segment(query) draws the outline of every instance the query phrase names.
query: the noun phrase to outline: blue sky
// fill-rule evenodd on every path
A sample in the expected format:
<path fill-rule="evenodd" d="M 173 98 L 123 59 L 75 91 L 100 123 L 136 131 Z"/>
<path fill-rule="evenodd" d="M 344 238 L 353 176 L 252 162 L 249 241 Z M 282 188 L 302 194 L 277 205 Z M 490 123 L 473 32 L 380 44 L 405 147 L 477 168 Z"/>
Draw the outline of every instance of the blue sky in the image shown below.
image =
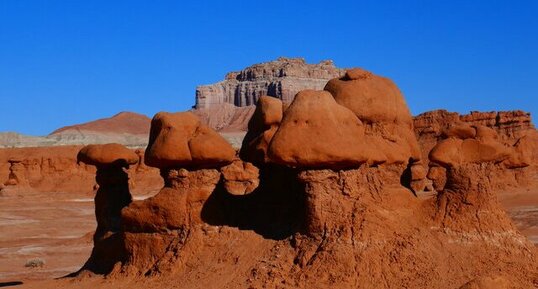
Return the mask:
<path fill-rule="evenodd" d="M 194 103 L 195 85 L 212 83 L 223 79 L 226 72 L 282 56 L 293 57 L 300 56 L 312 63 L 331 58 L 339 67 L 362 67 L 393 79 L 403 92 L 413 113 L 442 108 L 452 111 L 524 109 L 538 115 L 538 1 L 453 0 L 449 1 L 252 1 L 120 1 L 0 0 L 0 131 L 16 131 L 27 134 L 44 135 L 61 126 L 107 117 L 121 111 L 136 111 L 150 116 L 159 111 L 177 111 L 189 109 Z"/>

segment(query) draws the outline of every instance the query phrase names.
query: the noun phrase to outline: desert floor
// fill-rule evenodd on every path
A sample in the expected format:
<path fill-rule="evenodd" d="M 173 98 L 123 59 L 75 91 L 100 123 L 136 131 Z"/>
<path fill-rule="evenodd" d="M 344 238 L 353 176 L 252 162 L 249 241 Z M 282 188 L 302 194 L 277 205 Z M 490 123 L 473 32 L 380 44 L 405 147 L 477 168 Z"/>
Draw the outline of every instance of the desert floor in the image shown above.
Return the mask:
<path fill-rule="evenodd" d="M 92 248 L 92 237 L 96 224 L 94 214 L 93 196 L 89 194 L 82 194 L 76 195 L 64 193 L 37 193 L 6 191 L 0 198 L 0 288 L 15 285 L 34 285 L 43 284 L 40 280 L 51 279 L 61 277 L 78 270 L 89 256 Z M 538 246 L 538 188 L 505 191 L 498 194 L 499 199 L 521 232 Z M 43 266 L 29 267 L 31 260 L 39 260 L 44 262 Z M 135 199 L 143 199 L 147 196 L 135 196 Z M 59 283 L 77 282 L 65 280 Z"/>

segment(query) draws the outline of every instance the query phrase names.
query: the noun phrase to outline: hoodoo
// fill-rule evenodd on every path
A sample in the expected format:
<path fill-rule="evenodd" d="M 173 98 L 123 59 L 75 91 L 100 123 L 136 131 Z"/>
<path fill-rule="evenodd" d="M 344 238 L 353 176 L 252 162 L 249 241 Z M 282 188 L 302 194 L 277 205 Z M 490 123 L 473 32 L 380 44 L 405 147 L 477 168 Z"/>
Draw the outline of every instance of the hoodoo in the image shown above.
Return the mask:
<path fill-rule="evenodd" d="M 82 148 L 77 155 L 77 161 L 90 165 L 97 166 L 96 176 L 97 188 L 95 198 L 95 212 L 97 223 L 97 227 L 93 238 L 94 242 L 94 248 L 91 256 L 84 268 L 100 273 L 109 271 L 114 264 L 114 244 L 119 240 L 117 236 L 121 228 L 121 210 L 130 204 L 132 199 L 129 189 L 129 177 L 127 171 L 130 165 L 135 165 L 138 161 L 138 156 L 134 152 L 119 144 L 113 144 L 95 145 L 89 145 Z"/>

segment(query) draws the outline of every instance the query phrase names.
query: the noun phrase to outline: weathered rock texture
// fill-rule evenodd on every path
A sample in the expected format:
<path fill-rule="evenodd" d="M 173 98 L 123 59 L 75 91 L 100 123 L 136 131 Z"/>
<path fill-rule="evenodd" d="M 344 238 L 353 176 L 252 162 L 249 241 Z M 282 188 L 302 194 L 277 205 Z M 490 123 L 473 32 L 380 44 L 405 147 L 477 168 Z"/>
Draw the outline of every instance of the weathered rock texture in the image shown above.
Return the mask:
<path fill-rule="evenodd" d="M 423 156 L 427 156 L 429 152 L 437 142 L 439 140 L 448 136 L 456 136 L 453 134 L 465 134 L 465 130 L 469 131 L 473 134 L 471 126 L 478 125 L 488 127 L 496 131 L 501 141 L 508 145 L 515 145 L 521 138 L 538 140 L 538 133 L 532 123 L 530 113 L 518 111 L 480 112 L 474 111 L 466 115 L 461 115 L 457 113 L 444 110 L 437 110 L 424 113 L 419 115 L 414 118 L 414 125 L 417 138 L 422 148 Z M 538 160 L 535 155 L 532 157 Z M 468 137 L 474 137 L 474 135 Z"/>
<path fill-rule="evenodd" d="M 244 106 L 255 105 L 260 96 L 265 95 L 276 97 L 285 102 L 291 102 L 296 94 L 299 90 L 310 89 L 319 90 L 323 88 L 328 80 L 343 75 L 344 71 L 335 67 L 333 63 L 329 60 L 320 62 L 319 64 L 308 64 L 301 58 L 284 58 L 283 57 L 274 61 L 253 65 L 241 71 L 227 73 L 225 81 L 210 85 L 198 86 L 196 90 L 196 109 L 207 108 L 217 105 L 229 103 L 238 106 Z"/>
<path fill-rule="evenodd" d="M 520 186 L 528 185 L 538 172 L 538 132 L 532 124 L 530 114 L 522 111 L 478 112 L 472 112 L 466 115 L 461 115 L 443 110 L 438 110 L 421 114 L 414 118 L 415 132 L 421 147 L 423 159 L 430 155 L 435 161 L 429 164 L 428 178 L 432 181 L 434 189 L 438 191 L 444 187 L 446 179 L 445 167 L 466 162 L 474 163 L 485 161 L 484 157 L 489 157 L 491 161 L 503 166 L 497 166 L 488 173 L 492 184 L 498 192 Z"/>
<path fill-rule="evenodd" d="M 268 150 L 269 161 L 279 164 L 305 168 L 328 167 L 338 168 L 347 167 L 357 167 L 371 159 L 372 149 L 365 141 L 364 130 L 362 123 L 351 110 L 338 104 L 330 93 L 326 91 L 305 90 L 298 93 L 290 106 L 284 113 L 282 120 L 270 142 Z"/>
<path fill-rule="evenodd" d="M 510 156 L 516 154 L 515 146 L 502 143 L 494 130 L 479 126 L 458 128 L 440 137 L 428 162 L 437 170 L 426 172 L 427 159 L 422 158 L 413 131 L 413 123 L 401 96 L 393 84 L 362 70 L 352 70 L 343 78 L 335 79 L 326 91 L 302 91 L 287 109 L 279 102 L 259 100 L 257 109 L 249 125 L 251 138 L 243 145 L 255 147 L 240 155 L 257 160 L 259 184 L 251 192 L 244 183 L 237 194 L 230 182 L 248 182 L 256 178 L 255 168 L 237 159 L 230 165 L 202 158 L 193 163 L 185 159 L 186 151 L 181 146 L 193 139 L 190 133 L 168 135 L 171 129 L 180 132 L 189 131 L 193 124 L 188 121 L 152 122 L 152 136 L 163 136 L 155 154 L 165 151 L 169 161 L 151 163 L 160 168 L 165 185 L 157 195 L 142 201 L 134 201 L 121 210 L 120 230 L 113 230 L 96 241 L 94 253 L 81 273 L 89 270 L 117 277 L 127 276 L 144 278 L 157 275 L 171 281 L 178 288 L 469 288 L 478 286 L 511 284 L 513 288 L 530 288 L 538 283 L 538 257 L 535 247 L 517 231 L 497 201 L 490 171 L 526 171 L 530 166 L 509 166 Z M 346 138 L 369 144 L 376 161 L 349 152 L 339 152 L 333 139 L 347 142 Z M 427 198 L 419 198 L 409 187 L 429 176 L 440 176 L 435 185 L 440 192 Z M 401 104 L 383 113 L 383 106 L 376 102 L 389 98 Z M 366 102 L 378 109 L 370 111 L 354 111 L 354 104 Z M 508 154 L 498 154 L 497 145 L 507 150 Z M 324 111 L 328 119 L 324 122 L 320 112 Z M 275 130 L 272 136 L 263 134 Z M 462 154 L 451 153 L 454 148 Z M 469 146 L 462 143 L 472 141 Z"/>
<path fill-rule="evenodd" d="M 240 152 L 240 155 L 242 159 L 258 164 L 269 162 L 267 151 L 270 143 L 282 120 L 283 112 L 286 107 L 280 99 L 268 96 L 261 96 L 257 103 L 256 109 L 253 114 L 248 123 L 248 131 L 243 140 Z"/>
<path fill-rule="evenodd" d="M 232 104 L 226 103 L 221 105 L 213 106 L 207 108 L 195 109 L 191 110 L 191 112 L 199 117 L 202 123 L 221 133 L 232 132 L 246 132 L 248 129 L 248 123 L 257 106 L 253 105 L 241 107 L 238 107 Z"/>
<path fill-rule="evenodd" d="M 227 141 L 215 131 L 200 122 L 200 119 L 190 112 L 171 113 L 161 112 L 154 116 L 150 133 L 149 142 L 145 154 L 145 162 L 147 165 L 159 168 L 164 168 L 186 166 L 191 167 L 205 167 L 215 165 L 224 165 L 230 163 L 233 159 L 235 155 L 235 151 Z"/>
<path fill-rule="evenodd" d="M 327 83 L 325 90 L 330 92 L 334 97 L 337 103 L 353 111 L 357 117 L 365 125 L 365 134 L 369 143 L 381 154 L 381 158 L 372 162 L 377 163 L 399 163 L 416 162 L 421 159 L 419 146 L 414 135 L 412 117 L 404 98 L 396 85 L 389 79 L 358 68 L 347 71 L 345 75 L 338 79 L 333 79 Z"/>

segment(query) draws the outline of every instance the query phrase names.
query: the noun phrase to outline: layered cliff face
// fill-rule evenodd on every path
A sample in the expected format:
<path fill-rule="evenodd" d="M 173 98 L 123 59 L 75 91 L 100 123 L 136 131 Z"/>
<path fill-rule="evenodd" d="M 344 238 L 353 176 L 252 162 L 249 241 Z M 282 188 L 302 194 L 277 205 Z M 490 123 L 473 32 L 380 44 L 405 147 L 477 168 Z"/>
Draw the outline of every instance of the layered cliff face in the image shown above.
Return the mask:
<path fill-rule="evenodd" d="M 532 123 L 530 113 L 519 110 L 513 111 L 482 112 L 474 111 L 465 115 L 461 115 L 457 113 L 444 110 L 436 110 L 423 113 L 414 118 L 414 126 L 419 139 L 424 138 L 437 138 L 442 134 L 444 130 L 457 123 L 466 123 L 470 125 L 481 125 L 489 127 L 495 130 L 503 140 L 514 140 L 526 135 L 531 131 L 536 130 Z"/>
<path fill-rule="evenodd" d="M 77 163 L 77 155 L 82 146 L 56 146 L 52 147 L 22 148 L 0 149 L 0 183 L 6 185 L 5 191 L 14 190 L 27 194 L 32 191 L 45 193 L 50 192 L 90 193 L 95 183 L 95 168 L 81 163 Z M 132 175 L 131 186 L 135 191 L 145 193 L 162 185 L 158 170 L 152 169 L 140 162 L 139 164 L 131 167 Z M 143 150 L 132 150 L 139 155 L 139 159 L 143 159 Z"/>
<path fill-rule="evenodd" d="M 417 115 L 414 119 L 414 127 L 417 138 L 421 146 L 423 154 L 426 157 L 435 144 L 445 136 L 453 128 L 465 124 L 469 126 L 484 126 L 493 129 L 503 143 L 510 146 L 518 145 L 528 145 L 525 143 L 538 143 L 538 132 L 532 123 L 530 113 L 518 110 L 514 111 L 482 112 L 474 111 L 465 115 L 461 115 L 457 113 L 444 110 L 436 110 Z M 532 148 L 529 148 L 530 158 L 538 165 L 538 154 L 534 153 Z"/>
<path fill-rule="evenodd" d="M 417 196 L 413 183 L 427 177 L 425 171 L 418 169 L 427 162 L 421 155 L 413 130 L 412 118 L 402 96 L 391 81 L 362 70 L 350 70 L 343 77 L 331 80 L 324 91 L 302 90 L 289 106 L 272 97 L 260 97 L 238 159 L 230 145 L 192 113 L 159 113 L 153 118 L 149 143 L 145 155 L 146 163 L 159 169 L 165 185 L 158 194 L 146 200 L 120 203 L 112 214 L 97 214 L 98 223 L 105 229 L 94 240 L 94 251 L 79 276 L 89 271 L 119 278 L 127 276 L 149 280 L 144 285 L 158 287 L 173 284 L 175 288 L 470 288 L 487 284 L 493 288 L 529 288 L 538 283 L 537 252 L 533 245 L 518 232 L 497 201 L 489 173 L 494 170 L 524 170 L 528 168 L 521 151 L 504 144 L 495 130 L 482 126 L 459 126 L 440 136 L 429 158 L 430 166 L 440 168 L 435 174 L 444 181 L 437 194 L 424 199 Z M 128 176 L 122 175 L 101 183 L 127 188 Z M 128 163 L 129 156 L 118 152 L 112 155 L 113 163 Z M 381 102 L 389 98 L 398 105 L 387 107 Z M 363 102 L 374 102 L 371 110 L 364 110 Z M 97 171 L 105 169 L 120 173 L 117 167 L 100 167 Z M 117 190 L 105 190 L 112 196 Z"/>
<path fill-rule="evenodd" d="M 260 96 L 265 95 L 276 97 L 286 102 L 291 102 L 298 91 L 306 89 L 322 89 L 328 80 L 343 75 L 344 71 L 335 67 L 333 63 L 329 60 L 320 62 L 319 64 L 307 64 L 302 58 L 284 58 L 282 57 L 274 61 L 258 64 L 248 67 L 241 71 L 228 73 L 225 80 L 215 84 L 209 85 L 198 86 L 196 90 L 196 109 L 206 108 L 227 103 L 237 106 L 245 106 L 254 105 Z"/>

